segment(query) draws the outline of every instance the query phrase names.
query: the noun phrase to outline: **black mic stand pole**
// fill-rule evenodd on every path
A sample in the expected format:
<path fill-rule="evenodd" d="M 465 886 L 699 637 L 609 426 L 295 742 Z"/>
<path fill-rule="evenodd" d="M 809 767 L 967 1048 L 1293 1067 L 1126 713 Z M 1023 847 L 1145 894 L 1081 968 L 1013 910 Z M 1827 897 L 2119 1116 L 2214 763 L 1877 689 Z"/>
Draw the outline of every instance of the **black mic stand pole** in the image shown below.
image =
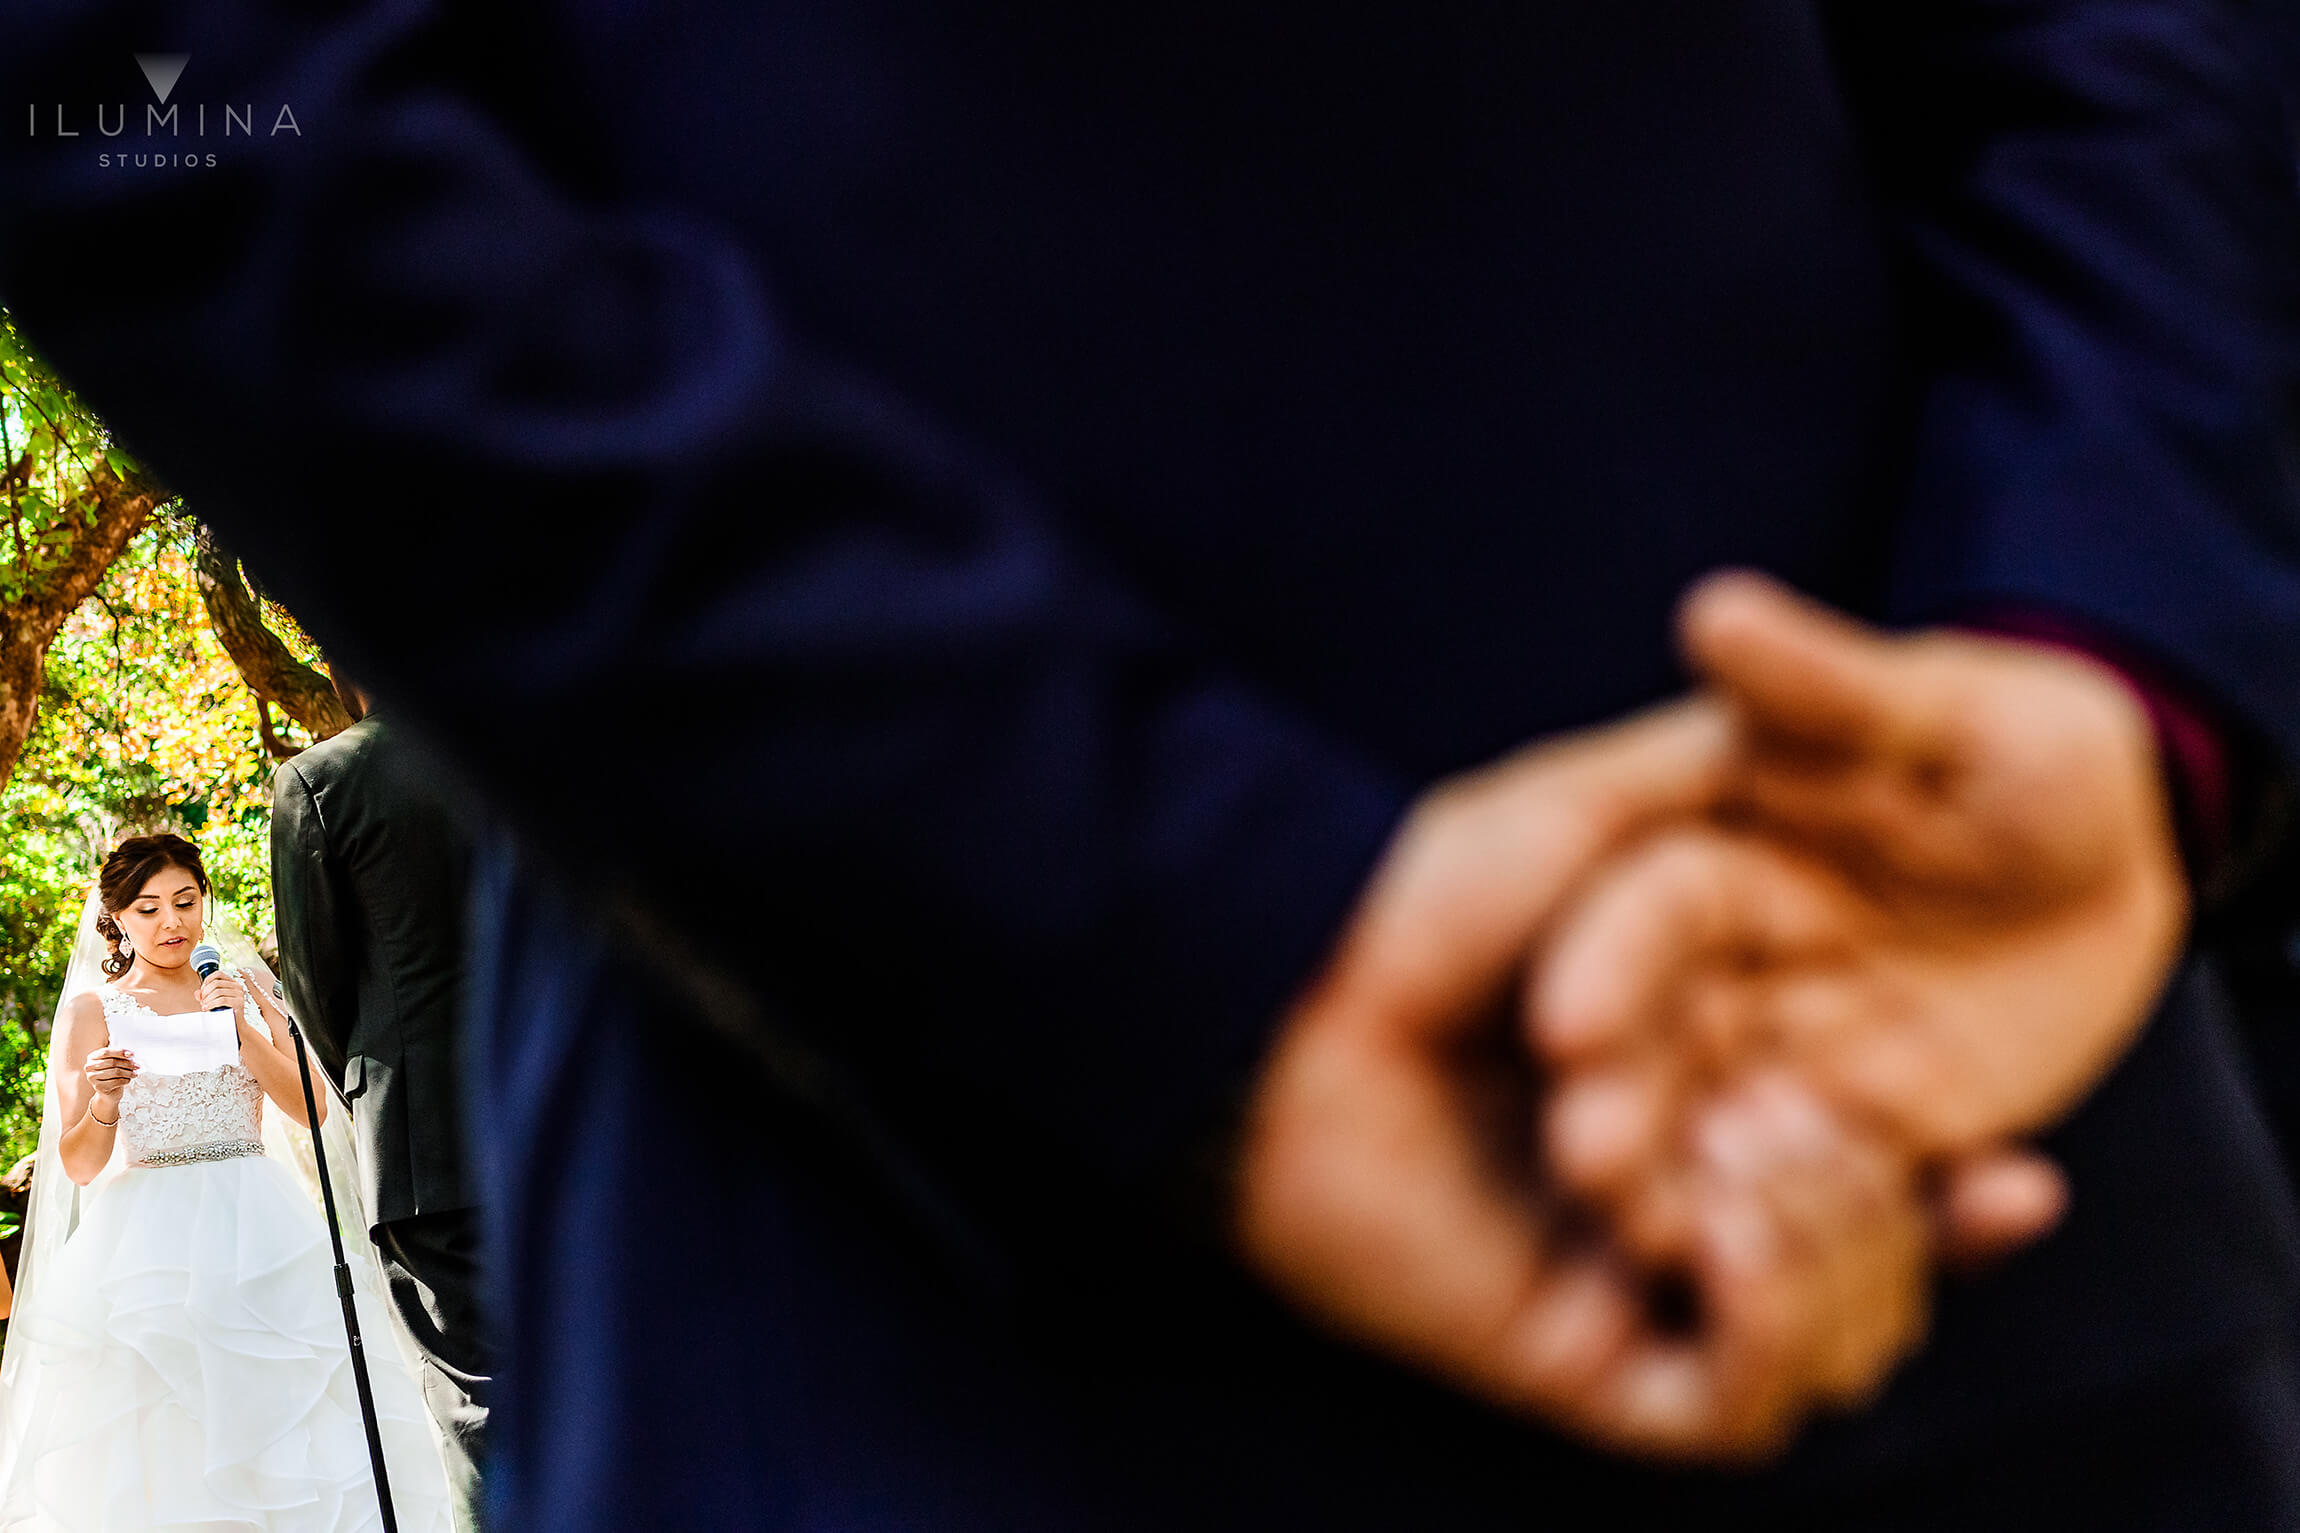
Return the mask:
<path fill-rule="evenodd" d="M 320 1119 L 303 1035 L 291 1014 L 288 1024 L 296 1053 L 333 1254 L 335 1281 L 341 1304 L 353 1371 L 379 1503 L 384 1533 L 398 1533 L 373 1396 L 354 1299 L 355 1290 L 344 1249 L 320 1126 Z"/>

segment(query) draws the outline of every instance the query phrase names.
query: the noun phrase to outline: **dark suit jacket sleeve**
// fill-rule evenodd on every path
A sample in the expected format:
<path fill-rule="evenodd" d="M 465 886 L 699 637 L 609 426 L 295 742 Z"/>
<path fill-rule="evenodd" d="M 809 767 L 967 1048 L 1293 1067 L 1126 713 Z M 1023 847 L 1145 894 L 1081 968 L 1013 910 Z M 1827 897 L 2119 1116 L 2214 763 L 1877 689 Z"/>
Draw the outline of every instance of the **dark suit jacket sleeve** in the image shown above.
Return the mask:
<path fill-rule="evenodd" d="M 2002 606 L 2057 609 L 2145 650 L 2280 750 L 2286 762 L 2300 760 L 2300 530 L 2291 453 L 2299 202 L 2276 58 L 2257 8 L 2237 0 L 1845 0 L 1834 7 L 1835 40 L 1897 236 L 1911 301 L 1909 336 L 1922 392 L 1915 478 L 1895 562 L 1894 606 L 1908 620 L 1937 620 Z"/>
<path fill-rule="evenodd" d="M 307 781 L 291 760 L 275 771 L 271 831 L 272 877 L 282 979 L 292 1011 L 330 1075 L 342 1086 L 350 1043 L 345 1029 L 358 1012 L 342 931 L 344 909 L 339 890 L 340 873 L 330 855 L 326 829 Z"/>
<path fill-rule="evenodd" d="M 1084 571 L 1033 497 L 886 388 L 786 334 L 749 253 L 715 233 L 589 187 L 581 197 L 491 117 L 487 92 L 518 58 L 474 68 L 436 4 L 355 7 L 307 22 L 237 7 L 70 3 L 11 13 L 0 101 L 144 100 L 124 38 L 172 37 L 212 99 L 291 104 L 301 134 L 218 143 L 219 166 L 165 177 L 97 169 L 92 139 L 18 138 L 0 167 L 0 297 L 96 405 L 252 559 L 338 657 L 453 751 L 533 844 L 692 939 L 864 1067 L 934 1069 L 977 1118 L 1028 1121 L 1117 1166 L 1153 1163 L 1196 1134 L 1247 1073 L 1273 1020 L 1328 945 L 1406 797 L 1381 771 L 1210 665 L 1125 591 Z"/>

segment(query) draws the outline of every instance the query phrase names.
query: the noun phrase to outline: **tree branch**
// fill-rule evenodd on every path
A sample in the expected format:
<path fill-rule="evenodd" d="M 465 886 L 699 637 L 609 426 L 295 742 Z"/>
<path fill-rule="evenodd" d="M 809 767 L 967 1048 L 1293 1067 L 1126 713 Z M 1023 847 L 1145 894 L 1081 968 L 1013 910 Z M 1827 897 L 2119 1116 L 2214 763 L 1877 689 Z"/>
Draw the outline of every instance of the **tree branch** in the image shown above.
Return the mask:
<path fill-rule="evenodd" d="M 328 676 L 300 661 L 263 621 L 260 607 L 239 574 L 238 564 L 203 523 L 195 537 L 193 559 L 196 580 L 216 636 L 259 701 L 274 703 L 316 740 L 327 738 L 348 727 L 352 721 Z M 272 744 L 267 717 L 265 724 L 267 750 Z"/>
<path fill-rule="evenodd" d="M 0 784 L 10 775 L 34 721 L 46 650 L 67 616 L 95 590 L 116 558 L 167 496 L 142 479 L 124 480 L 107 465 L 93 466 L 80 502 L 94 500 L 94 518 L 73 536 L 58 565 L 39 576 L 22 597 L 0 610 Z"/>
<path fill-rule="evenodd" d="M 36 398 L 28 392 L 21 396 L 50 428 L 51 448 L 50 472 L 52 480 L 58 478 L 54 461 L 58 451 L 69 451 L 86 475 L 92 480 L 94 476 L 94 468 L 69 440 L 63 425 L 52 417 Z"/>
<path fill-rule="evenodd" d="M 260 739 L 267 753 L 276 761 L 284 761 L 300 753 L 300 749 L 281 740 L 275 732 L 271 717 L 271 702 L 258 694 L 255 700 Z"/>
<path fill-rule="evenodd" d="M 97 508 L 93 521 L 73 538 L 68 554 L 37 591 L 29 595 L 26 602 L 49 621 L 49 636 L 94 591 L 113 562 L 168 496 L 159 488 L 141 480 L 125 481 L 106 464 L 98 464 L 90 473 L 82 499 L 93 499 Z"/>
<path fill-rule="evenodd" d="M 124 667 L 124 653 L 122 620 L 107 598 L 99 590 L 91 593 L 90 599 L 103 610 L 110 624 L 114 660 L 111 679 L 112 690 L 116 697 Z"/>
<path fill-rule="evenodd" d="M 17 459 L 7 421 L 7 411 L 0 407 L 0 462 L 9 464 L 4 473 L 0 473 L 0 487 L 6 490 L 9 502 L 12 532 L 17 557 L 20 563 L 28 561 L 29 551 L 23 528 L 21 497 L 23 488 L 29 479 L 33 457 L 29 451 Z"/>

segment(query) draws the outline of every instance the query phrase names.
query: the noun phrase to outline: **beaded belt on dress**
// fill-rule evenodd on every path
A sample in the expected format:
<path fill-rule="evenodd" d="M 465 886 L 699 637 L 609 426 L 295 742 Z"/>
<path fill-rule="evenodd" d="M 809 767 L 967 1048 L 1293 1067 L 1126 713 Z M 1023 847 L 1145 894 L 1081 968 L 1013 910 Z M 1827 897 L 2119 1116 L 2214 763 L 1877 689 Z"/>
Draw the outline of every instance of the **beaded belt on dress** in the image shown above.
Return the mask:
<path fill-rule="evenodd" d="M 265 1148 L 259 1140 L 228 1140 L 155 1152 L 129 1163 L 131 1168 L 160 1168 L 265 1155 Z"/>

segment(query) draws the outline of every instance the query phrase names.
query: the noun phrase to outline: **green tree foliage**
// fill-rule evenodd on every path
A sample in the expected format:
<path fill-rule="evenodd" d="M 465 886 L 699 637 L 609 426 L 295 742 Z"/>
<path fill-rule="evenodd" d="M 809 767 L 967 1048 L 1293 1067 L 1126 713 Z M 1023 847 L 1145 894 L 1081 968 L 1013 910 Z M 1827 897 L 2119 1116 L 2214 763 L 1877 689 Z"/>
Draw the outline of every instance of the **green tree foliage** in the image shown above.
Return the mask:
<path fill-rule="evenodd" d="M 68 564 L 94 512 L 85 493 L 99 463 L 121 479 L 136 475 L 134 462 L 110 440 L 109 434 L 36 357 L 4 314 L 0 314 L 0 478 L 9 502 L 8 562 L 0 568 L 0 606 L 14 609 L 37 599 L 58 571 Z"/>

